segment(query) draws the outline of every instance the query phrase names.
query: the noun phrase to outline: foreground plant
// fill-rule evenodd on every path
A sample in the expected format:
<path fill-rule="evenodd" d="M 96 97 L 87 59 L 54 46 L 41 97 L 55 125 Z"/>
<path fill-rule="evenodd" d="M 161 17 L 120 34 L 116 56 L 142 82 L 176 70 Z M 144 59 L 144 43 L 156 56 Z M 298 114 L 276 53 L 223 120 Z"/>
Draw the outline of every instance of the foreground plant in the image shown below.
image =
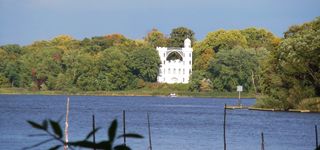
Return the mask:
<path fill-rule="evenodd" d="M 50 119 L 48 120 L 43 120 L 42 125 L 41 123 L 37 123 L 33 121 L 28 120 L 27 122 L 34 128 L 40 130 L 44 132 L 43 134 L 39 134 L 29 135 L 32 136 L 44 136 L 48 137 L 48 139 L 33 145 L 29 147 L 23 148 L 24 150 L 29 149 L 31 149 L 52 141 L 58 141 L 59 144 L 56 145 L 48 149 L 51 150 L 56 150 L 60 148 L 60 147 L 67 146 L 71 150 L 75 150 L 76 147 L 81 148 L 88 148 L 100 150 L 131 150 L 131 148 L 124 144 L 120 145 L 113 146 L 116 139 L 123 138 L 124 136 L 127 138 L 142 138 L 144 137 L 138 134 L 130 133 L 121 135 L 116 138 L 116 132 L 118 124 L 116 119 L 112 121 L 108 131 L 108 136 L 109 140 L 106 140 L 95 143 L 91 141 L 89 141 L 89 138 L 93 136 L 100 128 L 97 128 L 93 130 L 89 133 L 87 135 L 83 140 L 77 141 L 73 141 L 65 142 L 63 139 L 64 136 L 62 130 L 61 126 L 59 125 L 59 121 L 55 121 Z M 49 127 L 50 125 L 51 129 Z"/>

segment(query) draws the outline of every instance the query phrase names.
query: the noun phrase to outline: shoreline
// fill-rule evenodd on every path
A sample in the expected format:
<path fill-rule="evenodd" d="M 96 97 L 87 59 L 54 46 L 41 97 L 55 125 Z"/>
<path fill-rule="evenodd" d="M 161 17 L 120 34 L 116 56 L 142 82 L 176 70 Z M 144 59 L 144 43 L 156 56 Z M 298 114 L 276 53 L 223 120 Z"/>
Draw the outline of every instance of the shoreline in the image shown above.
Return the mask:
<path fill-rule="evenodd" d="M 85 96 L 162 96 L 167 97 L 170 93 L 174 93 L 179 97 L 192 97 L 213 98 L 238 98 L 238 93 L 236 92 L 201 92 L 179 91 L 171 91 L 167 90 L 151 89 L 133 90 L 119 91 L 79 91 L 75 92 L 65 91 L 34 91 L 22 88 L 0 88 L 0 94 L 3 95 L 64 95 Z M 241 98 L 256 98 L 256 95 L 251 93 L 247 93 L 243 92 Z"/>

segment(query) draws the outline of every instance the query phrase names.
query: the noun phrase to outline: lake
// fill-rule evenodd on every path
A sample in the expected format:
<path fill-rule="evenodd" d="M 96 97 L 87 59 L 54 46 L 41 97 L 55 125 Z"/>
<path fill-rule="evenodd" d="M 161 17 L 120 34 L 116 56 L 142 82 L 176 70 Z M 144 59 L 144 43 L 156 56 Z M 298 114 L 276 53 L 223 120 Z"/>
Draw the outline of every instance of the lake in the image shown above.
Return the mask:
<path fill-rule="evenodd" d="M 83 139 L 91 130 L 92 118 L 92 114 L 95 114 L 96 122 L 96 127 L 103 127 L 98 132 L 96 137 L 97 141 L 103 140 L 107 138 L 107 129 L 114 118 L 118 120 L 118 135 L 122 133 L 122 110 L 126 110 L 126 131 L 132 133 L 138 133 L 146 137 L 143 139 L 127 139 L 127 144 L 134 150 L 148 150 L 147 111 L 150 115 L 153 150 L 196 150 L 204 149 L 219 150 L 223 149 L 223 118 L 224 104 L 231 105 L 237 104 L 237 99 L 207 98 L 197 98 L 179 97 L 175 98 L 163 97 L 120 97 L 98 96 L 70 96 L 69 137 L 69 141 L 78 140 Z M 315 148 L 315 139 L 314 124 L 320 125 L 320 113 L 304 113 L 272 112 L 241 110 L 227 110 L 227 149 L 234 150 L 256 150 L 260 149 L 260 134 L 264 131 L 265 147 L 266 150 L 311 150 Z M 65 114 L 67 96 L 14 95 L 0 95 L 0 150 L 19 150 L 23 148 L 37 143 L 44 139 L 44 137 L 30 137 L 27 135 L 41 133 L 40 131 L 30 127 L 26 120 L 32 120 L 39 122 L 46 118 L 57 120 Z M 242 103 L 248 106 L 255 103 L 255 99 L 242 99 Z M 49 143 L 51 144 L 36 148 L 40 150 L 47 149 L 56 143 Z M 123 139 L 118 139 L 116 143 L 121 143 Z M 64 122 L 60 123 L 64 128 Z"/>

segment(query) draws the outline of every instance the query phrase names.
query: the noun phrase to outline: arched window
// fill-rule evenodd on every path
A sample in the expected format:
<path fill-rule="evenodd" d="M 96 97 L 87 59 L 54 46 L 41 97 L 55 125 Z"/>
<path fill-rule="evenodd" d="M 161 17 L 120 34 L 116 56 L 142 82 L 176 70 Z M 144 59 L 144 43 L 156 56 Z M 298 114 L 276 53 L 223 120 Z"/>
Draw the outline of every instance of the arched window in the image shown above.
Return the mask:
<path fill-rule="evenodd" d="M 169 67 L 168 72 L 169 75 L 171 72 Z"/>
<path fill-rule="evenodd" d="M 176 69 L 174 67 L 173 72 L 173 74 L 176 74 Z"/>

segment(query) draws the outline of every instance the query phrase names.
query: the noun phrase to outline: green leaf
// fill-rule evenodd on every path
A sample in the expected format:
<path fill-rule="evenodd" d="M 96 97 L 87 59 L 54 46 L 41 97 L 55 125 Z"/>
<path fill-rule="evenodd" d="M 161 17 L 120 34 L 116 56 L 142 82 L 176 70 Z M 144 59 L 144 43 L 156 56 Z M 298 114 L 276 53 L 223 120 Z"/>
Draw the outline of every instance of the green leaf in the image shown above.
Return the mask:
<path fill-rule="evenodd" d="M 39 124 L 29 120 L 27 122 L 34 128 L 44 130 L 46 130 L 43 126 Z"/>
<path fill-rule="evenodd" d="M 124 145 L 118 145 L 114 147 L 114 150 L 132 150 L 130 148 Z"/>
<path fill-rule="evenodd" d="M 138 134 L 132 133 L 127 133 L 129 134 L 121 135 L 117 137 L 118 139 L 124 137 L 124 136 L 128 138 L 141 138 L 139 139 L 144 138 L 143 136 Z"/>
<path fill-rule="evenodd" d="M 112 144 L 114 140 L 116 135 L 117 125 L 117 120 L 115 120 L 117 119 L 113 120 L 112 124 L 110 126 L 108 132 L 109 140 Z"/>
<path fill-rule="evenodd" d="M 46 131 L 48 128 L 48 121 L 47 120 L 43 120 L 42 126 Z"/>
<path fill-rule="evenodd" d="M 100 128 L 99 127 L 93 130 L 86 136 L 85 140 L 88 140 L 93 134 L 97 132 Z"/>
<path fill-rule="evenodd" d="M 58 150 L 59 147 L 60 149 L 61 145 L 57 145 L 55 146 L 50 148 L 49 150 Z"/>
<path fill-rule="evenodd" d="M 62 130 L 59 124 L 56 122 L 52 120 L 50 120 L 50 123 L 53 130 L 56 135 L 60 138 L 62 138 Z"/>
<path fill-rule="evenodd" d="M 97 149 L 112 150 L 112 143 L 111 145 L 110 141 L 104 141 L 100 142 L 95 145 Z"/>
<path fill-rule="evenodd" d="M 85 148 L 94 148 L 94 146 L 95 146 L 93 142 L 84 140 L 84 141 L 69 142 L 68 144 L 72 146 L 80 147 Z"/>

